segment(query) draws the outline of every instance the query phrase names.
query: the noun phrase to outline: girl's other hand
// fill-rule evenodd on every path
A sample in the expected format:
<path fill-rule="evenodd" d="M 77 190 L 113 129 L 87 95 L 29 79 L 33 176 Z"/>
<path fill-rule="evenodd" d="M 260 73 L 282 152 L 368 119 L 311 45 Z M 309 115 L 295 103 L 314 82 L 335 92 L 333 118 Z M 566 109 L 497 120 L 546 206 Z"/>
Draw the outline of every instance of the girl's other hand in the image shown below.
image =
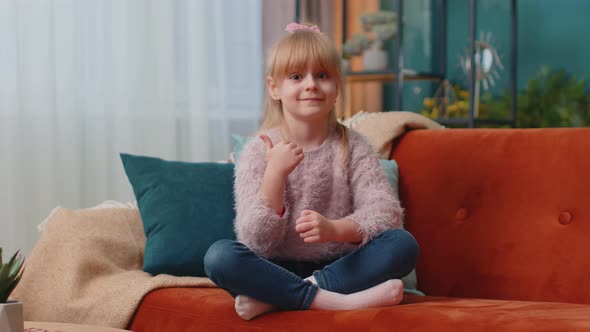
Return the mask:
<path fill-rule="evenodd" d="M 304 158 L 303 149 L 299 147 L 294 143 L 291 143 L 287 141 L 280 142 L 276 145 L 273 146 L 271 139 L 266 135 L 260 135 L 259 137 L 263 140 L 266 146 L 266 156 L 268 165 L 267 168 L 285 177 L 289 175 L 299 164 Z"/>
<path fill-rule="evenodd" d="M 326 218 L 321 214 L 311 210 L 303 210 L 300 217 L 296 221 L 296 230 L 305 243 L 320 243 L 337 241 L 336 234 L 336 227 L 333 221 Z"/>

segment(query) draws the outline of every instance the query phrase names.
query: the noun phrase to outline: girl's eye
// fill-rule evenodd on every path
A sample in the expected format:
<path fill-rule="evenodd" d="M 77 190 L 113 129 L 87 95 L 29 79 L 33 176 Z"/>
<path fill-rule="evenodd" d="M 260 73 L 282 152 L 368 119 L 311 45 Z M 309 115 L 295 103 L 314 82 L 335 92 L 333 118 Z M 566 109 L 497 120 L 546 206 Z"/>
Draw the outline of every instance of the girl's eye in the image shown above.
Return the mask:
<path fill-rule="evenodd" d="M 299 74 L 293 74 L 288 78 L 295 80 L 299 80 L 303 77 Z"/>
<path fill-rule="evenodd" d="M 330 77 L 327 75 L 329 74 L 325 72 L 321 72 L 317 74 L 317 77 L 321 79 L 324 79 Z"/>

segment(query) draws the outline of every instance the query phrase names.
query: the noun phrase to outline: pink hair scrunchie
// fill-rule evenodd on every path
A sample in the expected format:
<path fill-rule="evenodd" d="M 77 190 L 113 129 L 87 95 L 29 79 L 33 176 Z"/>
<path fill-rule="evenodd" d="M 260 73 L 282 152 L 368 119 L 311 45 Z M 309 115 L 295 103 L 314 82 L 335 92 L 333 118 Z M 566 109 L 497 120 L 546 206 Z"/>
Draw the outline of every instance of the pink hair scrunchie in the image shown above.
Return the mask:
<path fill-rule="evenodd" d="M 313 26 L 309 26 L 303 25 L 296 23 L 292 23 L 288 24 L 284 30 L 292 34 L 296 31 L 301 30 L 305 30 L 312 31 L 317 33 L 321 33 L 320 29 L 315 25 Z"/>

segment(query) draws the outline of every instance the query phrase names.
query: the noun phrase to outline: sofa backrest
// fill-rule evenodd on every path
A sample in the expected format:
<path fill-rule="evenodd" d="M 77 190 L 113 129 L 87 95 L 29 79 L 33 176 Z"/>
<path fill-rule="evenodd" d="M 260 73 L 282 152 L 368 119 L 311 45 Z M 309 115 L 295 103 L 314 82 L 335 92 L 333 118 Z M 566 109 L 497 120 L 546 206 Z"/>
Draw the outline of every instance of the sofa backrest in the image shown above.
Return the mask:
<path fill-rule="evenodd" d="M 429 295 L 480 298 L 590 303 L 590 128 L 562 128 L 558 129 L 475 129 L 413 130 L 395 142 L 391 157 L 398 162 L 400 173 L 400 199 L 406 210 L 406 227 L 420 243 L 420 258 L 417 266 L 418 288 Z"/>

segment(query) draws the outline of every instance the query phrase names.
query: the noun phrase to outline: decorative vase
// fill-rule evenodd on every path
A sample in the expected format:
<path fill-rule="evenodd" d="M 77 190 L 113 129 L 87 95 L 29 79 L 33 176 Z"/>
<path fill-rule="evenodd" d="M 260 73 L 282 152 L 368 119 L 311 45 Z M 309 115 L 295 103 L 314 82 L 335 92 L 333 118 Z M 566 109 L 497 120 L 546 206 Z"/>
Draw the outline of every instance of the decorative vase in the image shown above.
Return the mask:
<path fill-rule="evenodd" d="M 5 332 L 24 332 L 23 306 L 21 302 L 15 301 L 10 301 L 6 303 L 0 303 L 0 331 Z"/>
<path fill-rule="evenodd" d="M 363 52 L 363 69 L 366 71 L 375 71 L 386 70 L 388 65 L 387 56 L 387 52 L 381 49 L 382 42 L 377 39 L 373 43 L 368 49 Z"/>

